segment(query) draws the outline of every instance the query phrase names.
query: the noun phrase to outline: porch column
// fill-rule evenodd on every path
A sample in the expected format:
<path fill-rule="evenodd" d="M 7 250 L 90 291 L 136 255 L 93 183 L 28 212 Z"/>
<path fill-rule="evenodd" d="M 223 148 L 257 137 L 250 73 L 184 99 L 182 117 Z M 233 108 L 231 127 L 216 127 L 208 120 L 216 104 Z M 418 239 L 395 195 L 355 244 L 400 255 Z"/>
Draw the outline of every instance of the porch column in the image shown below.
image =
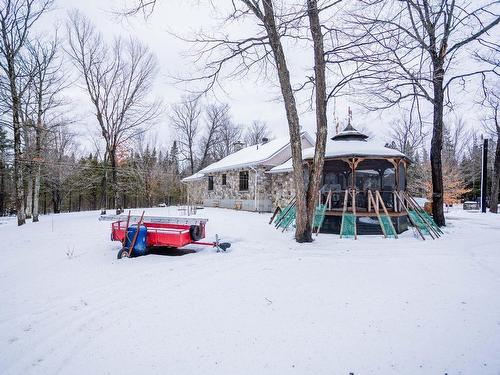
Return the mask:
<path fill-rule="evenodd" d="M 401 159 L 395 159 L 389 158 L 391 159 L 387 159 L 393 166 L 395 172 L 394 176 L 395 176 L 393 195 L 393 201 L 394 211 L 396 212 L 400 212 L 401 208 L 399 202 L 398 198 L 397 200 L 395 194 L 397 194 L 399 190 L 399 160 Z"/>
<path fill-rule="evenodd" d="M 352 158 L 351 165 L 351 174 L 352 188 L 355 189 L 355 167 L 356 169 L 355 162 L 356 158 Z"/>

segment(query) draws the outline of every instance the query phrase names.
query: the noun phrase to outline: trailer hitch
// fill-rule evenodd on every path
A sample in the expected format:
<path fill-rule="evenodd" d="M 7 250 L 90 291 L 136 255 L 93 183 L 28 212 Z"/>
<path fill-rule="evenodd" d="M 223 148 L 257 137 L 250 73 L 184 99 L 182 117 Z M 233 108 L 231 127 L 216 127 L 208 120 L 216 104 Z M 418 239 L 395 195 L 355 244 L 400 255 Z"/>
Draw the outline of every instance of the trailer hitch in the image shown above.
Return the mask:
<path fill-rule="evenodd" d="M 226 252 L 227 249 L 231 247 L 231 244 L 227 242 L 222 242 L 220 241 L 220 237 L 216 234 L 214 242 L 207 242 L 195 241 L 191 243 L 200 245 L 211 246 L 217 249 L 217 252 L 222 252 L 220 251 Z"/>

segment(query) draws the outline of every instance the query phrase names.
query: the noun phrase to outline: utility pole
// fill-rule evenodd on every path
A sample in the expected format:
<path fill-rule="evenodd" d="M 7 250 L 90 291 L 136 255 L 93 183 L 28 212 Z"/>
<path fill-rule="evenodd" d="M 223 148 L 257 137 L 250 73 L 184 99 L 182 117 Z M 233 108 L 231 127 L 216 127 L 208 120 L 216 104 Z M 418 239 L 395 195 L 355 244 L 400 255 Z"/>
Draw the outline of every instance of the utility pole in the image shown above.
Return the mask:
<path fill-rule="evenodd" d="M 482 153 L 482 161 L 481 184 L 481 211 L 482 213 L 486 213 L 487 203 L 486 205 L 487 189 L 487 177 L 488 155 L 488 139 L 484 138 L 483 142 Z"/>

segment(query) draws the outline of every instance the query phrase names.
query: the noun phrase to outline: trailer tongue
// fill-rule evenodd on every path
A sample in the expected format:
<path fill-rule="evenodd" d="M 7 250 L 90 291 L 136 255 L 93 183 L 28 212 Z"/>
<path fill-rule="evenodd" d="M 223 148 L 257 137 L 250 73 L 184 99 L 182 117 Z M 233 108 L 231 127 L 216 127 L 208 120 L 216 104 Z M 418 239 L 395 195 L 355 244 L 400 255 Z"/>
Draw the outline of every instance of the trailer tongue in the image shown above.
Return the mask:
<path fill-rule="evenodd" d="M 218 235 L 214 242 L 207 242 L 199 241 L 205 238 L 205 226 L 209 219 L 197 218 L 147 216 L 142 217 L 133 215 L 103 215 L 98 219 L 105 221 L 113 221 L 111 225 L 111 241 L 121 241 L 123 245 L 122 249 L 118 252 L 118 258 L 138 256 L 146 253 L 148 249 L 155 247 L 180 248 L 191 244 L 215 247 L 218 251 L 225 251 L 231 246 L 230 243 L 220 242 Z"/>

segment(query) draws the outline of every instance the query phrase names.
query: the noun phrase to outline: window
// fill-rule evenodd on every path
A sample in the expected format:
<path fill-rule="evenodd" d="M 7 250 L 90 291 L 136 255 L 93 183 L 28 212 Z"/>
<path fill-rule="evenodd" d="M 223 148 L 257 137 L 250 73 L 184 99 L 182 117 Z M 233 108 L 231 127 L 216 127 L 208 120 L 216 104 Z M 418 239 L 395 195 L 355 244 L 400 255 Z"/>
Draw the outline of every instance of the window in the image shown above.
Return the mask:
<path fill-rule="evenodd" d="M 239 174 L 239 189 L 240 191 L 244 191 L 248 190 L 249 182 L 249 175 L 248 171 L 241 171 Z"/>
<path fill-rule="evenodd" d="M 213 176 L 208 176 L 208 190 L 211 191 L 214 189 L 214 181 Z"/>
<path fill-rule="evenodd" d="M 227 183 L 226 178 L 226 174 L 222 174 L 222 184 L 224 187 Z"/>

